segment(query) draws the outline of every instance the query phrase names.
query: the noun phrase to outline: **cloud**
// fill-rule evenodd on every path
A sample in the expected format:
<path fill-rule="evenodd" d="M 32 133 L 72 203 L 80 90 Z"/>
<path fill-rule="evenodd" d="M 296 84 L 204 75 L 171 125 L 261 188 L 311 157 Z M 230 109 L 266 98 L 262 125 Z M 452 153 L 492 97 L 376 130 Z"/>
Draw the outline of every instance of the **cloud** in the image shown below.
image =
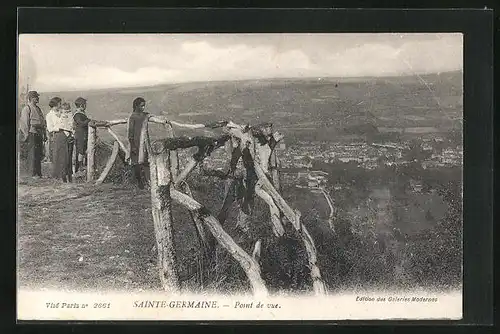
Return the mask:
<path fill-rule="evenodd" d="M 213 80 L 225 80 L 236 78 L 236 79 L 293 76 L 300 75 L 301 72 L 310 67 L 310 61 L 308 56 L 301 50 L 294 50 L 283 52 L 277 52 L 276 49 L 270 46 L 257 46 L 253 47 L 242 44 L 238 44 L 225 47 L 214 47 L 205 42 L 184 43 L 182 49 L 193 57 L 191 61 L 184 67 L 183 77 L 179 77 L 178 80 L 183 80 L 189 78 L 200 80 L 200 78 L 205 78 Z"/>
<path fill-rule="evenodd" d="M 424 72 L 436 72 L 450 70 L 457 70 L 463 68 L 463 56 L 461 44 L 459 48 L 457 48 L 456 44 L 445 38 L 443 38 L 436 42 L 426 41 L 409 43 L 405 43 L 398 51 L 398 59 L 409 67 L 411 71 Z"/>
<path fill-rule="evenodd" d="M 145 67 L 132 72 L 128 72 L 111 67 L 105 67 L 98 65 L 85 65 L 77 68 L 75 72 L 71 76 L 63 75 L 48 75 L 39 77 L 37 82 L 43 82 L 45 86 L 57 90 L 58 87 L 63 87 L 69 90 L 106 88 L 113 87 L 129 87 L 160 84 L 172 80 L 178 72 L 174 70 L 168 70 L 156 67 Z"/>
<path fill-rule="evenodd" d="M 435 72 L 462 69 L 462 38 L 460 34 L 312 34 L 197 35 L 173 35 L 23 35 L 20 44 L 20 54 L 23 61 L 20 71 L 25 76 L 35 68 L 37 89 L 43 91 L 135 86 L 194 81 L 254 79 L 279 77 L 350 76 L 377 76 Z"/>
<path fill-rule="evenodd" d="M 319 76 L 322 71 L 326 75 L 345 77 L 354 76 L 383 76 L 425 73 L 459 70 L 463 68 L 463 60 L 461 43 L 457 45 L 455 41 L 452 43 L 446 39 L 431 41 L 409 41 L 397 46 L 391 46 L 384 44 L 367 43 L 362 45 L 343 50 L 320 61 L 317 72 Z"/>

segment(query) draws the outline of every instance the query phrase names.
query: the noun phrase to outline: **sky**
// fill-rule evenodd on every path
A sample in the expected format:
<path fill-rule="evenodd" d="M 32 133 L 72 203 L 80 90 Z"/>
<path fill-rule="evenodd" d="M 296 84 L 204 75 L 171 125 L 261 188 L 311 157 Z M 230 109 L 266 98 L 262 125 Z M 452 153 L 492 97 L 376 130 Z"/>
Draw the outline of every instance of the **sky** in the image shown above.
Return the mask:
<path fill-rule="evenodd" d="M 24 86 L 28 80 L 31 88 L 42 92 L 149 86 L 160 84 L 202 81 L 233 80 L 275 78 L 388 76 L 432 73 L 461 70 L 463 66 L 462 44 L 462 34 L 338 34 L 23 34 L 19 36 L 18 53 L 19 85 Z"/>

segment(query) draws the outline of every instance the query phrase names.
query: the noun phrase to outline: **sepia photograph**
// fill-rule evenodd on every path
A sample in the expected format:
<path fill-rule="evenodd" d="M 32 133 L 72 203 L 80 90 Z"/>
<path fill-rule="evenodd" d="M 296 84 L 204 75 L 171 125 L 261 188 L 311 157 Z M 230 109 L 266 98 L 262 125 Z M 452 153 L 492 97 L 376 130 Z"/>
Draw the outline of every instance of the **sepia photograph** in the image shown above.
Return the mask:
<path fill-rule="evenodd" d="M 311 320 L 462 319 L 463 274 L 463 35 L 459 33 L 306 33 L 210 34 L 22 34 L 18 35 L 17 188 L 17 310 L 19 320 Z"/>

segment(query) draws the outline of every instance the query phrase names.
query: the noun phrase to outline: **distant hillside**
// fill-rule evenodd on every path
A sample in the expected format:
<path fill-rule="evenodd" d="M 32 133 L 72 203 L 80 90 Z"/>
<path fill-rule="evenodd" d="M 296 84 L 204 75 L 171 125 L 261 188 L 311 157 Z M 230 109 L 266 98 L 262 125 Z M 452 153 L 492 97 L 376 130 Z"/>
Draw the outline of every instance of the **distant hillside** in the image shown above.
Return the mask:
<path fill-rule="evenodd" d="M 140 95 L 148 101 L 148 110 L 152 113 L 159 114 L 163 112 L 179 121 L 194 122 L 221 119 L 252 123 L 267 121 L 278 123 L 285 134 L 299 136 L 305 135 L 327 140 L 343 133 L 351 135 L 368 123 L 372 128 L 381 127 L 432 127 L 445 131 L 455 127 L 462 116 L 462 73 L 458 71 L 417 76 L 373 78 L 303 78 L 187 83 L 162 85 L 151 87 L 98 90 L 74 92 L 62 92 L 42 93 L 40 99 L 41 105 L 47 112 L 49 99 L 54 96 L 60 96 L 64 99 L 72 102 L 78 96 L 87 97 L 89 114 L 98 119 L 109 119 L 126 117 L 130 113 L 133 99 Z"/>

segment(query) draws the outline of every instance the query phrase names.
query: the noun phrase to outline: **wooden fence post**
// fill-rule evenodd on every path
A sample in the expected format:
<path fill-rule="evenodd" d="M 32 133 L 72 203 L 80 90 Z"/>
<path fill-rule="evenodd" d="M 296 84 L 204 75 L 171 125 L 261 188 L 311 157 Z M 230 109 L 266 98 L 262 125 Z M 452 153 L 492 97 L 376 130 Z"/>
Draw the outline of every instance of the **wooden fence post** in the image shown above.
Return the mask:
<path fill-rule="evenodd" d="M 172 176 L 174 180 L 176 179 L 179 173 L 179 162 L 178 151 L 176 150 L 172 150 L 174 151 L 170 151 L 169 156 L 170 167 Z M 169 138 L 173 138 L 175 134 L 172 125 L 168 124 L 165 124 L 164 126 L 166 130 L 168 139 Z"/>
<path fill-rule="evenodd" d="M 141 131 L 140 160 L 145 158 L 143 155 L 145 150 L 148 155 L 150 167 L 150 185 L 151 193 L 152 211 L 158 254 L 158 267 L 160 279 L 162 286 L 165 291 L 178 292 L 180 289 L 180 283 L 177 269 L 175 249 L 173 241 L 172 218 L 170 190 L 172 183 L 172 178 L 169 164 L 168 151 L 164 149 L 162 143 L 157 143 L 158 145 L 151 144 L 148 128 L 149 119 L 142 123 Z"/>
<path fill-rule="evenodd" d="M 88 133 L 87 154 L 87 182 L 93 182 L 95 173 L 95 152 L 96 132 L 96 128 L 89 125 L 88 129 Z"/>
<path fill-rule="evenodd" d="M 173 239 L 172 220 L 172 216 L 170 190 L 172 183 L 168 156 L 168 152 L 161 151 L 158 154 L 152 147 L 148 154 L 149 155 L 151 188 L 152 210 L 158 253 L 158 260 L 160 280 L 165 291 L 176 292 L 180 290 L 180 285 L 176 261 L 176 257 Z M 149 149 L 149 142 L 146 144 Z"/>

